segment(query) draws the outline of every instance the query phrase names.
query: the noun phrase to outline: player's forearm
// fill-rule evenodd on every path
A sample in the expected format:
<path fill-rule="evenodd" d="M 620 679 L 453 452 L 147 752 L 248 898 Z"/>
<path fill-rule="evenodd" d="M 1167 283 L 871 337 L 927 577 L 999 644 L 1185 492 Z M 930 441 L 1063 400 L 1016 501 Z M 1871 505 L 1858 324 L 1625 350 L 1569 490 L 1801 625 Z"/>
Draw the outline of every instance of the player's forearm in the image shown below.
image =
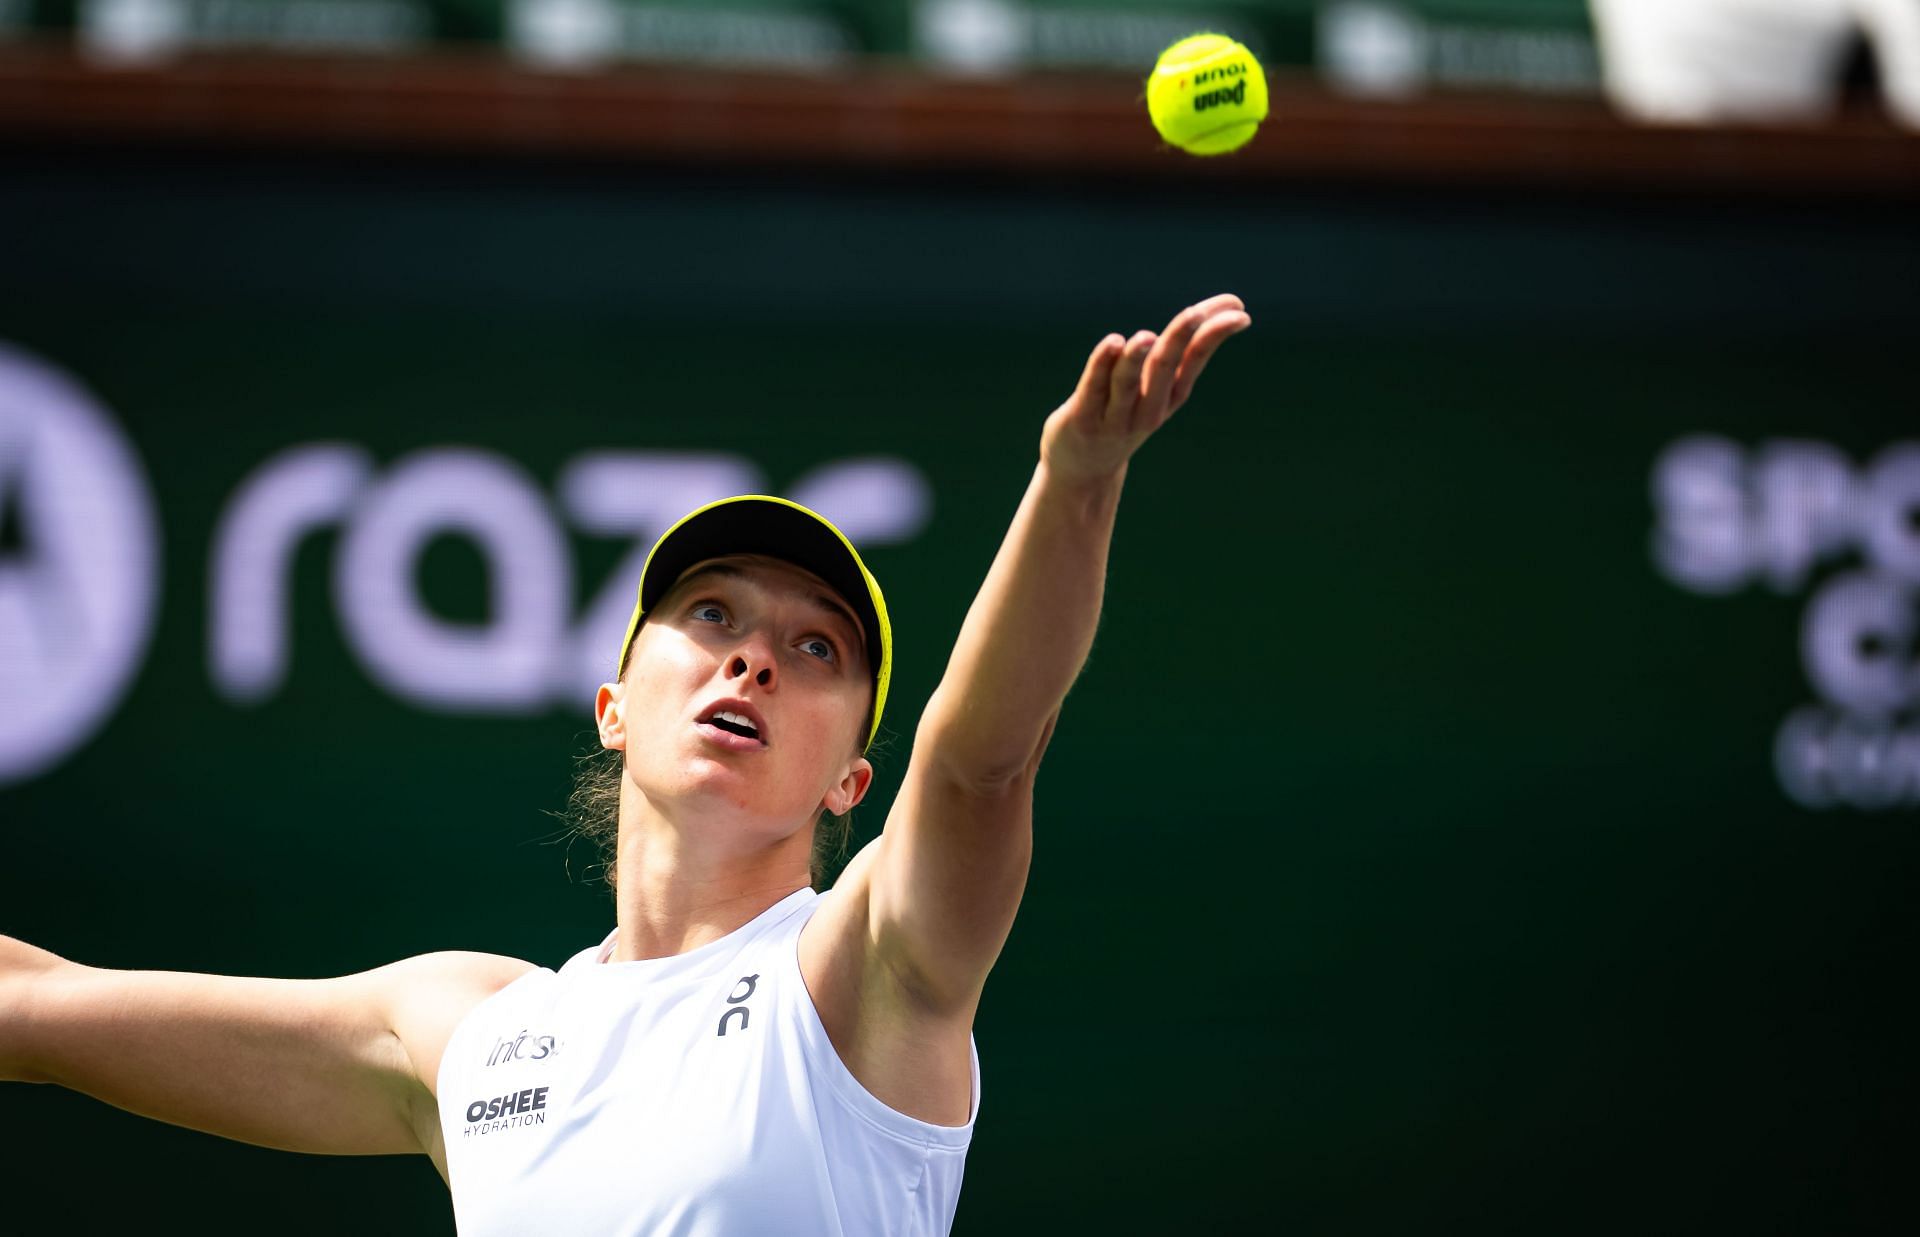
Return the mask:
<path fill-rule="evenodd" d="M 0 1081 L 43 1082 L 47 1080 L 33 1036 L 32 999 L 37 985 L 73 964 L 47 951 L 6 936 L 0 936 Z"/>
<path fill-rule="evenodd" d="M 1065 480 L 1040 463 L 1006 536 L 967 615 L 944 676 L 928 704 L 916 741 L 916 759 L 933 759 L 954 778 L 968 784 L 992 786 L 1016 778 L 1033 766 L 1055 715 L 1090 651 L 1102 604 L 1107 558 L 1126 469 L 1097 480 Z"/>
<path fill-rule="evenodd" d="M 326 1154 L 396 1154 L 420 1150 L 421 1143 L 410 1121 L 411 1081 L 404 1051 L 383 1014 L 388 1003 L 376 989 L 377 972 L 326 980 L 286 980 L 67 966 L 39 974 L 27 1002 L 26 1041 L 31 1075 L 143 1116 L 258 1145 Z"/>

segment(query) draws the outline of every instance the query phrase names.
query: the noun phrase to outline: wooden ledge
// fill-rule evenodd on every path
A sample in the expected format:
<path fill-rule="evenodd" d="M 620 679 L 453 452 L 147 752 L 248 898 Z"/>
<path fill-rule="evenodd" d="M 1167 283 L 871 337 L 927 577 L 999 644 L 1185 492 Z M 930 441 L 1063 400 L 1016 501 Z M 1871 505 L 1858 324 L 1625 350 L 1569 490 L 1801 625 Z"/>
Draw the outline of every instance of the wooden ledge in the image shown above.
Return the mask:
<path fill-rule="evenodd" d="M 1105 76 L 1037 76 L 987 81 L 946 78 L 902 67 L 866 66 L 833 76 L 633 68 L 583 75 L 528 71 L 490 52 L 442 52 L 402 58 L 196 57 L 154 68 L 107 68 L 86 62 L 64 45 L 0 48 L 0 137 L 258 143 L 287 147 L 665 160 L 1175 176 L 1205 179 L 1489 184 L 1549 187 L 1920 197 L 1920 140 L 1874 116 L 1854 115 L 1820 128 L 1781 130 L 1657 130 L 1621 123 L 1600 102 L 1441 96 L 1408 103 L 1355 102 L 1300 77 L 1274 80 L 1271 118 L 1252 144 L 1233 156 L 1199 160 L 1161 146 L 1147 121 L 1137 82 Z"/>

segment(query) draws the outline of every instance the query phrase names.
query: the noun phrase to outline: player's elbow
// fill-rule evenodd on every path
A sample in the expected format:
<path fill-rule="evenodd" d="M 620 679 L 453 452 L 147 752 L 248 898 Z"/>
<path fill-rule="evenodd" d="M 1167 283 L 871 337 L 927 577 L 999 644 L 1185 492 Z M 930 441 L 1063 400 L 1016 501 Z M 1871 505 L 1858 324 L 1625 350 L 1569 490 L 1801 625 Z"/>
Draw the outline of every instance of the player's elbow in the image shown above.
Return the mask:
<path fill-rule="evenodd" d="M 990 809 L 993 804 L 1010 803 L 1031 795 L 1036 764 L 1027 753 L 1007 757 L 971 760 L 964 754 L 929 762 L 938 773 L 937 781 L 946 796 L 955 801 L 977 804 L 984 813 L 991 815 Z"/>
<path fill-rule="evenodd" d="M 970 736 L 957 726 L 922 726 L 916 740 L 916 754 L 923 749 L 951 786 L 973 797 L 992 800 L 1031 793 L 1040 763 L 1059 717 L 1057 710 L 1047 717 L 1036 735 L 1000 734 L 989 736 Z"/>
<path fill-rule="evenodd" d="M 0 975 L 0 1082 L 46 1083 L 52 1081 L 35 1046 L 33 1010 L 35 975 Z"/>
<path fill-rule="evenodd" d="M 38 1041 L 40 1022 L 36 1012 L 49 986 L 85 969 L 74 963 L 10 937 L 0 936 L 0 1081 L 45 1083 L 55 1081 L 47 1066 Z"/>

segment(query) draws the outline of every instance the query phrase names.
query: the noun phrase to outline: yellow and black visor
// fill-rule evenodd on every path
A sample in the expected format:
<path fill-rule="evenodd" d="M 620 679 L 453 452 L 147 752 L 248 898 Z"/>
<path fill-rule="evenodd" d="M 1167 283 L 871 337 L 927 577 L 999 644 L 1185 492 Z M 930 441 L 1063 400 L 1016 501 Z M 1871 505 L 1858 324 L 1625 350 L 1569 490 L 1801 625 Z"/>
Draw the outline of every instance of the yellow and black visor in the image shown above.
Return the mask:
<path fill-rule="evenodd" d="M 790 500 L 769 495 L 742 495 L 711 502 L 682 517 L 659 538 L 650 551 L 640 577 L 635 605 L 616 662 L 616 679 L 623 673 L 628 655 L 643 618 L 688 568 L 708 559 L 735 554 L 760 554 L 794 564 L 820 577 L 844 599 L 864 626 L 868 662 L 874 673 L 873 705 L 866 745 L 870 748 L 879 726 L 891 675 L 892 641 L 890 624 L 882 590 L 847 537 L 823 515 Z"/>

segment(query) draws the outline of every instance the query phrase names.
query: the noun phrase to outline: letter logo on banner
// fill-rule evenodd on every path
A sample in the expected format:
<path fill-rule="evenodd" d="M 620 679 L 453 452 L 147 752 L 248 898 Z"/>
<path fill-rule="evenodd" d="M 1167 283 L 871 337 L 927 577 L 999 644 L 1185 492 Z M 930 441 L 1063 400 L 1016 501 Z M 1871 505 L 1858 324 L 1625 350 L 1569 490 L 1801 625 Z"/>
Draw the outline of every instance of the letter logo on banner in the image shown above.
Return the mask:
<path fill-rule="evenodd" d="M 216 689 L 236 704 L 260 704 L 281 691 L 291 670 L 295 607 L 331 602 L 341 637 L 369 678 L 397 698 L 438 712 L 516 716 L 583 706 L 610 671 L 642 562 L 654 539 L 685 511 L 718 497 L 767 490 L 762 469 L 737 454 L 590 450 L 562 467 L 553 493 L 501 453 L 470 446 L 427 447 L 383 466 L 359 444 L 323 441 L 291 445 L 254 468 L 228 501 L 215 528 L 208 569 L 207 663 Z M 0 785 L 39 775 L 59 763 L 110 718 L 142 660 L 156 619 L 161 574 L 158 514 L 143 467 L 127 436 L 74 380 L 36 359 L 0 344 Z M 793 498 L 825 513 L 865 548 L 910 541 L 927 525 L 933 503 L 925 476 L 905 459 L 875 456 L 826 461 L 787 487 Z M 480 622 L 454 621 L 433 612 L 419 588 L 419 562 L 432 541 L 458 537 L 476 550 L 486 570 L 488 610 Z M 587 583 L 585 610 L 576 611 L 572 532 L 625 540 L 626 554 L 610 574 Z M 304 540 L 335 534 L 329 599 L 293 597 L 295 556 Z"/>
<path fill-rule="evenodd" d="M 1654 465 L 1652 493 L 1657 519 L 1652 545 L 1654 563 L 1675 585 L 1696 593 L 1722 597 L 1758 584 L 1785 595 L 1808 589 L 1798 648 L 1808 682 L 1821 700 L 1792 709 L 1776 732 L 1773 763 L 1783 792 L 1801 806 L 1879 811 L 1920 806 L 1920 575 L 1920 443 L 1895 443 L 1858 469 L 1837 446 L 1815 441 L 1775 440 L 1750 449 L 1725 438 L 1696 434 L 1670 444 Z M 1841 569 L 1816 579 L 1818 569 L 1831 562 Z"/>
<path fill-rule="evenodd" d="M 146 475 L 125 434 L 72 379 L 21 352 L 0 346 L 0 784 L 31 777 L 49 768 L 90 737 L 112 715 L 143 656 L 156 613 L 159 549 L 157 518 Z"/>
<path fill-rule="evenodd" d="M 572 590 L 571 560 L 564 536 L 533 480 L 502 456 L 467 448 L 438 448 L 403 459 L 364 494 L 335 559 L 335 604 L 351 643 L 370 676 L 401 698 L 433 702 L 455 711 L 510 712 L 543 708 L 550 695 L 549 662 L 565 631 Z M 429 542 L 441 535 L 463 536 L 479 550 L 488 567 L 491 618 L 483 624 L 449 623 L 426 609 L 415 586 L 417 563 Z"/>
<path fill-rule="evenodd" d="M 292 566 L 302 540 L 337 527 L 330 598 L 346 643 L 370 678 L 399 698 L 438 712 L 517 715 L 582 706 L 606 678 L 631 610 L 638 576 L 652 542 L 686 511 L 719 497 L 767 490 L 759 467 L 727 453 L 601 450 L 581 454 L 560 469 L 552 502 L 533 479 L 507 457 L 474 447 L 430 446 L 382 468 L 353 443 L 319 442 L 289 446 L 246 476 L 219 520 L 211 553 L 208 652 L 213 681 L 234 703 L 261 703 L 282 688 L 292 660 Z M 798 478 L 788 491 L 795 500 L 823 512 L 863 547 L 898 544 L 918 535 L 931 517 L 931 489 L 917 467 L 896 457 L 872 456 L 829 461 Z M 487 570 L 489 613 L 483 622 L 452 622 L 430 611 L 417 586 L 418 563 L 427 545 L 438 537 L 459 537 L 475 548 Z M 576 616 L 571 530 L 624 540 L 628 549 L 610 574 L 588 585 L 584 611 Z"/>

